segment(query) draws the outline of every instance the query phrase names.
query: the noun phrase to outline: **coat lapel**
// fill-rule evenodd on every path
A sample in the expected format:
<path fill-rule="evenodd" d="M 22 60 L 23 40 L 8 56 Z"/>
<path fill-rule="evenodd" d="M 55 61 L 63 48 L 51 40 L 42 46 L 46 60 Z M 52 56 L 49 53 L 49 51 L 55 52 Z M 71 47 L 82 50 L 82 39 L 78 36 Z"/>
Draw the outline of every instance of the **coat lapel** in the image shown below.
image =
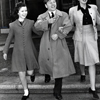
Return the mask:
<path fill-rule="evenodd" d="M 82 26 L 83 20 L 83 13 L 80 11 L 82 10 L 78 10 L 76 15 L 78 18 Z"/>
<path fill-rule="evenodd" d="M 52 25 L 53 28 L 59 18 L 60 17 L 62 16 L 62 12 L 57 9 L 54 17 L 55 21 Z M 42 19 L 48 19 L 49 18 L 49 14 L 47 10 L 42 16 Z"/>
<path fill-rule="evenodd" d="M 94 26 L 96 21 L 96 16 L 94 15 L 96 15 L 94 10 L 92 9 L 94 8 L 90 8 L 89 11 L 89 13 L 92 19 L 93 23 Z"/>
<path fill-rule="evenodd" d="M 23 23 L 23 26 L 25 26 L 27 22 L 27 19 L 25 19 Z"/>
<path fill-rule="evenodd" d="M 55 17 L 54 15 L 55 21 L 52 25 L 53 28 L 54 26 L 57 22 L 60 16 L 61 17 L 62 16 L 62 12 L 58 10 L 56 10 Z"/>
<path fill-rule="evenodd" d="M 20 26 L 21 28 L 21 26 L 25 26 L 27 22 L 27 19 L 24 20 L 23 25 L 21 25 L 19 21 L 18 22 L 18 18 L 15 22 L 16 22 L 16 24 Z"/>
<path fill-rule="evenodd" d="M 18 18 L 15 22 L 17 25 L 21 27 L 21 25 L 19 21 L 18 22 Z"/>

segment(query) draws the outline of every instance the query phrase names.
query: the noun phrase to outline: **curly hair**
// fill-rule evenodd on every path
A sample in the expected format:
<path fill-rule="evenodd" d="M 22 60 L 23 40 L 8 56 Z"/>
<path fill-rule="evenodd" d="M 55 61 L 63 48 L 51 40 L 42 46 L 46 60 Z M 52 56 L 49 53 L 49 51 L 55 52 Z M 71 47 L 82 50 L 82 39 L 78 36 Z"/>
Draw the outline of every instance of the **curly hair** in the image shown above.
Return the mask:
<path fill-rule="evenodd" d="M 11 17 L 13 20 L 18 19 L 18 13 L 21 7 L 27 7 L 26 4 L 20 1 L 21 2 L 16 3 L 15 6 L 15 7 L 11 15 Z"/>

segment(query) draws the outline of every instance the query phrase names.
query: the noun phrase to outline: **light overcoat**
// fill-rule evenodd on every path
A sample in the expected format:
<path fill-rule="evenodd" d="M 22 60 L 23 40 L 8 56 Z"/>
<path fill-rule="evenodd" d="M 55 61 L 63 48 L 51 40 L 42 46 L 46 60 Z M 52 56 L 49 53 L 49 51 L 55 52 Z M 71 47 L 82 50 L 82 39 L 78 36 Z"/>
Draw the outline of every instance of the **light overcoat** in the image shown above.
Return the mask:
<path fill-rule="evenodd" d="M 65 38 L 66 36 L 72 28 L 72 26 L 70 22 L 68 14 L 64 12 L 57 10 L 55 14 L 55 21 L 52 25 L 51 28 L 51 33 L 49 30 L 48 26 L 48 22 L 47 20 L 49 16 L 48 11 L 47 11 L 44 13 L 38 16 L 38 18 L 35 24 L 35 28 L 40 31 L 40 30 L 43 31 L 43 35 L 41 39 L 40 48 L 39 59 L 40 73 L 43 74 L 48 74 L 52 76 L 54 78 L 64 77 L 75 73 L 75 71 L 72 60 L 70 54 Z M 50 37 L 54 34 L 57 34 L 58 35 L 58 39 L 56 40 L 54 40 Z M 63 32 L 61 32 L 57 29 L 60 27 L 63 26 L 64 28 L 63 27 Z"/>
<path fill-rule="evenodd" d="M 37 57 L 37 53 L 32 40 L 32 30 L 34 33 L 34 22 L 33 20 L 25 19 L 24 23 L 23 24 L 22 26 L 18 20 L 17 20 L 9 24 L 10 30 L 9 28 L 9 32 L 4 48 L 3 53 L 6 53 L 7 55 L 9 47 L 12 40 L 13 38 L 14 40 L 14 44 L 12 56 L 12 71 L 17 72 L 22 71 L 26 71 L 28 68 L 28 70 L 32 70 L 36 68 L 38 68 Z"/>
<path fill-rule="evenodd" d="M 74 25 L 74 22 L 76 26 L 75 33 L 73 36 L 73 39 L 78 41 L 82 41 L 82 30 L 83 32 L 82 28 L 83 30 L 82 26 L 83 28 L 82 22 L 83 24 L 83 12 L 82 14 L 81 10 L 78 10 L 78 6 L 75 6 L 69 9 L 69 14 L 72 25 Z M 92 19 L 94 32 L 94 37 L 96 41 L 98 38 L 97 30 L 96 25 L 96 23 L 100 25 L 100 16 L 97 10 L 97 6 L 95 5 L 88 5 L 90 6 L 89 11 L 89 13 Z"/>

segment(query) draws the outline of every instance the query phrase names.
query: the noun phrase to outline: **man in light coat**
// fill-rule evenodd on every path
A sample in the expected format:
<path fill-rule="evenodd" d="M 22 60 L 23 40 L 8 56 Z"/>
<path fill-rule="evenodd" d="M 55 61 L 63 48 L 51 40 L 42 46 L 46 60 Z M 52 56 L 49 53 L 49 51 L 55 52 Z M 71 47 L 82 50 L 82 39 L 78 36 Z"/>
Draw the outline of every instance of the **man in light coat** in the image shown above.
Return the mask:
<path fill-rule="evenodd" d="M 71 22 L 70 22 L 68 14 L 62 11 L 60 11 L 57 9 L 55 8 L 57 7 L 56 0 L 44 0 L 45 6 L 47 9 L 48 10 L 44 13 L 38 16 L 37 20 L 35 24 L 35 28 L 40 31 L 43 31 L 43 34 L 41 40 L 40 46 L 39 59 L 40 73 L 43 74 L 48 74 L 54 78 L 55 79 L 54 94 L 55 98 L 59 100 L 63 99 L 62 98 L 61 92 L 62 86 L 62 78 L 75 73 L 75 70 L 73 64 L 67 44 L 65 38 L 69 32 L 72 28 Z"/>

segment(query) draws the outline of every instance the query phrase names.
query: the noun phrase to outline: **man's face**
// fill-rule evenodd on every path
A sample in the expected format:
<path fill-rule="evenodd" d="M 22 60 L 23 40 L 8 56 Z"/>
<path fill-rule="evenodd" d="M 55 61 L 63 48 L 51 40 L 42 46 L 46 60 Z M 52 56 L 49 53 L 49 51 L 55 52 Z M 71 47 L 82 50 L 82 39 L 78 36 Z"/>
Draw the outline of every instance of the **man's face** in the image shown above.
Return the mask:
<path fill-rule="evenodd" d="M 50 0 L 46 3 L 48 4 L 45 4 L 45 7 L 50 11 L 55 11 L 57 6 L 56 0 Z"/>

